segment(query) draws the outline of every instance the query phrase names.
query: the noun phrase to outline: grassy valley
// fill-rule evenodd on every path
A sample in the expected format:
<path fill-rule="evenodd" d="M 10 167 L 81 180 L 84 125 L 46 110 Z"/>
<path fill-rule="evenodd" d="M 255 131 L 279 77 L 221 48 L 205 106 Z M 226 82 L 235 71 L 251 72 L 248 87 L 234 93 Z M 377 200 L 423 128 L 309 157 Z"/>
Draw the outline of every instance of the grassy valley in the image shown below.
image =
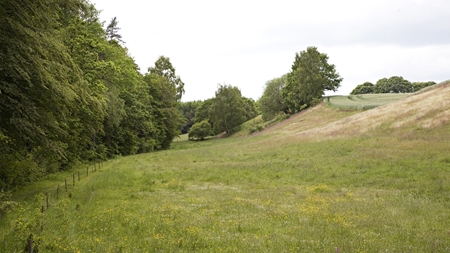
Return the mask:
<path fill-rule="evenodd" d="M 370 104 L 384 103 L 385 105 L 369 110 L 344 110 L 336 105 L 341 99 L 318 105 L 257 133 L 250 135 L 239 133 L 233 138 L 210 139 L 205 141 L 189 141 L 182 139 L 173 143 L 171 150 L 118 158 L 99 166 L 86 177 L 86 167 L 80 167 L 83 176 L 73 184 L 69 184 L 67 193 L 63 189 L 64 179 L 71 181 L 76 170 L 61 173 L 15 192 L 12 199 L 19 205 L 0 220 L 1 252 L 18 252 L 26 248 L 26 239 L 33 233 L 35 247 L 41 252 L 379 252 L 449 252 L 450 245 L 450 87 L 449 83 L 390 103 L 370 96 L 357 97 L 361 100 L 370 100 Z M 41 206 L 45 204 L 45 192 L 49 193 L 49 209 L 42 213 Z M 60 196 L 56 198 L 57 184 L 61 185 Z"/>

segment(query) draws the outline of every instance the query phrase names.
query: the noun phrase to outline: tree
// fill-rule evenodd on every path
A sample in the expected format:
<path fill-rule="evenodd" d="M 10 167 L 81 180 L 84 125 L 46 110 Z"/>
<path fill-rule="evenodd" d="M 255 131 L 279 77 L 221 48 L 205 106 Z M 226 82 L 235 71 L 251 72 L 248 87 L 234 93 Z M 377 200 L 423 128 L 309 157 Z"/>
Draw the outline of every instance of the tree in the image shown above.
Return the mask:
<path fill-rule="evenodd" d="M 159 149 L 168 148 L 174 137 L 178 135 L 183 118 L 176 106 L 184 90 L 184 85 L 167 58 L 161 57 L 145 76 L 139 73 L 137 65 L 129 55 L 118 32 L 117 19 L 113 18 L 105 31 L 98 19 L 99 12 L 86 0 L 36 0 L 10 1 L 0 0 L 0 113 L 0 189 L 5 189 L 35 180 L 49 173 L 70 168 L 75 162 L 101 159 L 119 154 L 127 155 Z"/>
<path fill-rule="evenodd" d="M 178 102 L 181 97 L 180 88 L 184 85 L 179 77 L 180 76 L 175 76 L 175 70 L 172 66 L 168 58 L 161 56 L 155 63 L 155 67 L 150 67 L 144 77 L 145 82 L 149 85 L 149 92 L 152 97 L 153 113 L 156 127 L 160 130 L 158 135 L 154 137 L 159 145 L 158 149 L 168 149 L 174 138 L 180 135 L 180 127 L 185 121 L 177 106 Z"/>
<path fill-rule="evenodd" d="M 152 103 L 152 97 L 149 91 L 149 85 L 145 82 L 141 81 L 133 88 L 120 94 L 120 98 L 124 100 L 124 106 L 125 114 L 124 118 L 120 123 L 117 133 L 116 142 L 118 153 L 125 155 L 148 152 L 156 149 L 160 146 L 156 141 L 155 135 L 156 137 L 161 130 L 155 126 L 154 110 Z"/>
<path fill-rule="evenodd" d="M 249 120 L 255 118 L 258 114 L 256 107 L 256 103 L 253 99 L 244 97 L 242 97 L 243 101 L 244 108 L 246 113 L 246 120 Z"/>
<path fill-rule="evenodd" d="M 384 78 L 378 80 L 374 87 L 374 93 L 406 93 L 413 92 L 413 87 L 411 83 L 407 80 L 400 76 L 393 76 L 389 78 L 390 79 Z"/>
<path fill-rule="evenodd" d="M 106 157 L 106 148 L 98 149 L 106 140 L 110 143 L 112 138 L 103 138 L 102 134 L 107 132 L 108 136 L 114 135 L 116 131 L 112 131 L 109 127 L 108 123 L 113 123 L 117 128 L 123 115 L 123 101 L 117 98 L 118 94 L 117 90 L 112 82 L 108 82 L 105 77 L 111 78 L 115 72 L 110 67 L 114 65 L 110 59 L 106 60 L 106 55 L 110 56 L 108 52 L 111 51 L 111 47 L 105 37 L 105 32 L 102 28 L 98 18 L 99 13 L 92 4 L 86 6 L 76 15 L 69 17 L 65 19 L 66 26 L 60 31 L 72 60 L 81 71 L 83 80 L 84 80 L 88 89 L 87 95 L 89 99 L 83 99 L 90 102 L 88 106 L 83 107 L 77 106 L 73 114 L 77 120 L 73 122 L 70 128 L 72 132 L 71 136 L 78 137 L 80 144 L 70 143 L 69 147 L 72 154 L 78 154 L 78 159 L 87 160 L 92 160 Z M 110 147 L 114 145 L 109 145 L 108 149 L 111 153 L 115 153 L 115 148 Z M 112 119 L 112 115 L 120 115 L 120 118 Z M 96 108 L 95 112 L 90 112 L 91 108 Z M 117 105 L 121 107 L 119 108 L 110 105 Z"/>
<path fill-rule="evenodd" d="M 160 56 L 156 62 L 155 61 L 155 66 L 153 67 L 148 68 L 148 72 L 149 74 L 153 74 L 165 77 L 169 82 L 171 85 L 175 86 L 176 90 L 176 101 L 180 101 L 185 91 L 184 88 L 184 84 L 181 80 L 179 76 L 176 76 L 175 69 L 172 65 L 169 58 L 168 57 Z"/>
<path fill-rule="evenodd" d="M 208 121 L 213 127 L 213 121 L 211 120 L 211 116 L 212 112 L 211 112 L 214 102 L 214 98 L 210 98 L 203 101 L 197 108 L 195 112 L 195 117 L 194 122 L 197 123 L 198 123 L 204 120 L 208 120 Z"/>
<path fill-rule="evenodd" d="M 393 76 L 388 79 L 388 84 L 390 85 L 391 89 L 390 93 L 391 92 L 396 93 L 409 93 L 413 92 L 413 88 L 411 82 L 410 82 L 402 77 L 400 76 Z"/>
<path fill-rule="evenodd" d="M 427 82 L 414 82 L 412 83 L 413 91 L 414 92 L 416 92 L 420 90 L 429 86 L 435 85 L 437 83 L 433 81 L 429 81 Z"/>
<path fill-rule="evenodd" d="M 205 137 L 211 136 L 214 134 L 211 126 L 207 120 L 203 120 L 202 122 L 194 124 L 189 131 L 188 136 L 189 139 L 197 139 L 204 140 Z"/>
<path fill-rule="evenodd" d="M 178 104 L 178 108 L 185 119 L 186 123 L 181 126 L 181 133 L 184 134 L 188 133 L 189 129 L 192 127 L 195 122 L 195 115 L 197 108 L 203 103 L 200 101 L 191 101 L 189 102 L 179 102 Z"/>
<path fill-rule="evenodd" d="M 363 94 L 370 94 L 374 93 L 374 84 L 373 84 L 370 82 L 366 82 L 364 83 L 359 85 L 355 87 L 350 94 L 352 95 Z"/>
<path fill-rule="evenodd" d="M 0 132 L 4 133 L 11 140 L 8 145 L 14 145 L 15 150 L 25 149 L 27 154 L 35 149 L 39 149 L 47 153 L 47 156 L 56 159 L 66 159 L 66 145 L 62 139 L 73 137 L 69 134 L 70 126 L 70 121 L 76 118 L 69 116 L 69 112 L 79 106 L 77 103 L 87 97 L 81 97 L 87 93 L 85 84 L 82 79 L 80 70 L 73 62 L 63 42 L 58 29 L 62 28 L 61 19 L 59 11 L 70 13 L 78 11 L 79 3 L 75 1 L 53 1 L 51 5 L 46 1 L 31 1 L 2 1 L 0 8 L 0 25 L 2 33 L 0 37 L 0 74 L 1 78 L 0 113 L 2 117 L 0 124 Z"/>
<path fill-rule="evenodd" d="M 386 78 L 380 78 L 375 84 L 374 89 L 374 93 L 389 93 L 390 91 L 390 87 L 388 83 L 388 79 Z"/>
<path fill-rule="evenodd" d="M 219 85 L 218 89 L 215 94 L 214 102 L 212 106 L 211 113 L 211 118 L 214 123 L 214 127 L 217 131 L 221 132 L 232 133 L 234 128 L 246 121 L 246 115 L 245 108 L 241 93 L 239 89 L 230 85 Z"/>
<path fill-rule="evenodd" d="M 117 32 L 121 29 L 118 26 L 118 22 L 116 17 L 113 17 L 106 29 L 106 33 L 108 40 L 110 43 L 114 41 L 118 43 L 122 43 L 123 45 L 124 41 L 122 40 L 122 36 Z"/>
<path fill-rule="evenodd" d="M 0 77 L 0 114 L 2 118 L 0 122 L 0 149 L 2 154 L 0 158 L 0 188 L 16 185 L 35 179 L 49 172 L 67 168 L 68 164 L 73 163 L 89 140 L 88 133 L 101 128 L 102 102 L 93 96 L 91 88 L 80 67 L 74 59 L 66 40 L 65 32 L 71 23 L 89 9 L 84 1 L 68 0 L 45 1 L 41 0 L 0 1 L 0 27 L 2 35 L 0 39 Z"/>
<path fill-rule="evenodd" d="M 271 119 L 280 113 L 287 113 L 288 109 L 284 101 L 282 94 L 282 90 L 286 83 L 287 74 L 282 76 L 271 80 L 266 82 L 264 92 L 259 101 L 260 106 L 263 120 L 266 121 Z"/>
<path fill-rule="evenodd" d="M 296 53 L 295 60 L 292 66 L 291 72 L 287 74 L 286 84 L 282 90 L 283 97 L 289 112 L 294 113 L 319 102 L 325 91 L 336 91 L 340 86 L 341 81 L 343 80 L 335 70 L 335 65 L 328 63 L 328 55 L 319 52 L 316 47 L 308 47 L 306 51 L 301 51 L 300 53 Z"/>

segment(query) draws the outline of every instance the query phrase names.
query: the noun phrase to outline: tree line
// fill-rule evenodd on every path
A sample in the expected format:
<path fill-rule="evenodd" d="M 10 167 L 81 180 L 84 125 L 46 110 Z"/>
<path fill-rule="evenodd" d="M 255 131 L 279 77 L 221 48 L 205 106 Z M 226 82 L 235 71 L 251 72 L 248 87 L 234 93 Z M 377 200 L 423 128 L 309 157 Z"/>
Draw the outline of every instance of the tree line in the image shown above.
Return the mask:
<path fill-rule="evenodd" d="M 99 12 L 86 0 L 32 0 L 16 1 L 0 0 L 0 103 L 0 189 L 6 189 L 24 184 L 56 171 L 68 169 L 78 163 L 107 159 L 119 155 L 130 155 L 169 148 L 174 138 L 181 133 L 188 133 L 190 139 L 200 139 L 221 133 L 230 134 L 236 131 L 242 123 L 261 114 L 265 122 L 277 117 L 296 113 L 320 102 L 325 91 L 336 91 L 343 80 L 333 64 L 328 63 L 328 56 L 312 46 L 296 54 L 290 72 L 266 82 L 262 96 L 257 102 L 243 96 L 237 87 L 220 83 L 214 97 L 203 101 L 181 102 L 184 91 L 184 84 L 168 57 L 162 56 L 143 75 L 125 46 L 125 42 L 119 32 L 118 20 L 114 17 L 104 29 L 99 19 Z M 367 82 L 355 88 L 354 93 L 412 92 L 435 83 L 411 83 L 400 77 L 382 78 L 374 85 Z"/>
<path fill-rule="evenodd" d="M 335 65 L 328 63 L 328 57 L 325 53 L 320 53 L 316 47 L 308 47 L 307 49 L 295 54 L 295 58 L 290 72 L 280 77 L 272 79 L 266 83 L 263 95 L 257 102 L 251 99 L 243 97 L 238 88 L 230 85 L 219 85 L 214 98 L 203 101 L 186 102 L 180 104 L 180 110 L 185 118 L 187 123 L 182 126 L 182 133 L 188 133 L 190 139 L 200 139 L 223 132 L 229 134 L 234 132 L 243 122 L 252 119 L 261 113 L 264 121 L 268 121 L 274 118 L 278 115 L 288 115 L 296 113 L 320 102 L 325 91 L 330 90 L 336 91 L 340 86 L 342 79 L 335 69 Z"/>
<path fill-rule="evenodd" d="M 182 125 L 181 129 L 182 133 L 189 133 L 189 139 L 202 140 L 206 137 L 216 135 L 220 133 L 231 134 L 239 129 L 240 125 L 245 122 L 256 117 L 259 113 L 256 103 L 253 99 L 242 96 L 241 91 L 235 86 L 224 84 L 219 84 L 218 89 L 215 93 L 215 97 L 201 101 L 184 102 L 179 104 L 179 110 L 185 118 L 186 123 Z"/>
<path fill-rule="evenodd" d="M 49 173 L 68 169 L 80 162 L 102 160 L 119 155 L 127 155 L 169 148 L 174 137 L 178 136 L 180 127 L 185 121 L 178 108 L 178 104 L 184 92 L 184 84 L 176 72 L 168 57 L 161 56 L 143 75 L 130 55 L 119 32 L 118 20 L 114 17 L 105 29 L 99 19 L 99 13 L 92 4 L 84 0 L 28 0 L 18 1 L 0 0 L 0 7 L 0 100 L 0 189 L 8 189 L 37 179 Z"/>
<path fill-rule="evenodd" d="M 335 69 L 335 65 L 328 63 L 328 56 L 318 51 L 316 47 L 308 47 L 306 50 L 296 53 L 294 62 L 290 71 L 280 77 L 275 78 L 266 82 L 263 94 L 257 103 L 261 111 L 263 120 L 268 121 L 280 115 L 284 117 L 300 111 L 320 102 L 325 91 L 336 91 L 340 86 L 342 79 Z M 400 76 L 393 76 L 389 78 L 383 78 L 379 80 L 374 84 L 366 82 L 357 86 L 351 93 L 352 95 L 378 93 L 409 93 L 416 92 L 426 87 L 436 84 L 434 81 L 422 82 L 411 82 Z"/>
<path fill-rule="evenodd" d="M 411 93 L 416 92 L 422 89 L 437 83 L 433 81 L 423 82 L 411 82 L 407 80 L 400 76 L 393 76 L 389 78 L 381 78 L 374 84 L 370 82 L 365 82 L 362 84 L 358 85 L 352 90 L 351 95 L 363 94 L 386 93 Z"/>

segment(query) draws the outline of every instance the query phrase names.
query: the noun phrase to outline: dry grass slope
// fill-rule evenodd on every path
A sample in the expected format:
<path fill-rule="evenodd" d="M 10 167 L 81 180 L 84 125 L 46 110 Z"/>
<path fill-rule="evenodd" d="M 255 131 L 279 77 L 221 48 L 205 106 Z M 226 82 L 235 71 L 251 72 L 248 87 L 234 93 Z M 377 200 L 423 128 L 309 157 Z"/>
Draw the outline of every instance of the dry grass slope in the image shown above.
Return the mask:
<path fill-rule="evenodd" d="M 429 129 L 444 125 L 450 121 L 450 80 L 437 85 L 432 89 L 412 95 L 403 99 L 366 111 L 345 111 L 328 107 L 322 104 L 293 116 L 289 119 L 269 129 L 261 134 L 272 135 L 280 135 L 291 139 L 296 138 L 322 140 L 337 137 L 345 137 L 366 134 L 379 129 L 394 131 L 400 128 L 418 128 Z"/>

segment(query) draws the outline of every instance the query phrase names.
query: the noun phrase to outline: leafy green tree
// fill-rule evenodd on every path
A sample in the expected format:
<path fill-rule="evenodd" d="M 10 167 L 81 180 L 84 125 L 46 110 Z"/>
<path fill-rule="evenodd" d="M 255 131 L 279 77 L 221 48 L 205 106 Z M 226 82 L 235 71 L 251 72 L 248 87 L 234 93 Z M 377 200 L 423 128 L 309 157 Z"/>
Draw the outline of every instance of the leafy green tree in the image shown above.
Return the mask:
<path fill-rule="evenodd" d="M 91 5 L 87 5 L 79 11 L 79 15 L 69 16 L 65 19 L 66 26 L 60 32 L 72 60 L 82 72 L 82 77 L 87 87 L 87 97 L 83 100 L 90 103 L 82 107 L 78 107 L 72 112 L 77 120 L 73 122 L 71 128 L 72 132 L 71 136 L 75 136 L 79 138 L 80 146 L 72 142 L 69 146 L 73 155 L 81 153 L 77 158 L 92 160 L 100 158 L 104 159 L 106 154 L 104 149 L 98 149 L 101 145 L 101 136 L 104 131 L 104 120 L 109 114 L 108 110 L 111 103 L 119 102 L 123 104 L 123 102 L 116 99 L 116 96 L 111 97 L 111 93 L 106 84 L 104 76 L 110 76 L 112 63 L 105 60 L 106 51 L 108 50 L 109 45 L 105 38 L 105 33 L 98 19 L 99 12 Z M 112 132 L 108 129 L 107 133 Z"/>
<path fill-rule="evenodd" d="M 274 118 L 277 114 L 282 113 L 288 113 L 288 109 L 283 99 L 282 90 L 286 83 L 287 74 L 277 78 L 275 78 L 267 82 L 266 81 L 264 92 L 259 101 L 260 106 L 263 120 L 266 121 Z"/>
<path fill-rule="evenodd" d="M 403 77 L 397 76 L 393 76 L 389 78 L 390 79 L 384 78 L 378 80 L 374 87 L 374 93 L 406 93 L 413 92 L 413 87 L 411 83 L 407 80 L 406 81 Z"/>
<path fill-rule="evenodd" d="M 116 17 L 113 17 L 106 29 L 106 33 L 108 40 L 110 43 L 114 41 L 118 43 L 124 43 L 124 41 L 122 40 L 122 36 L 117 32 L 121 29 L 118 26 L 118 21 Z"/>
<path fill-rule="evenodd" d="M 120 123 L 118 130 L 117 146 L 119 153 L 125 155 L 148 152 L 157 149 L 161 146 L 157 142 L 155 137 L 161 132 L 156 126 L 156 120 L 154 117 L 154 110 L 152 103 L 153 98 L 150 94 L 150 88 L 145 81 L 141 81 L 133 88 L 120 94 L 121 99 L 124 101 L 124 108 L 126 113 L 123 120 Z"/>
<path fill-rule="evenodd" d="M 145 76 L 141 75 L 137 66 L 128 53 L 118 32 L 117 19 L 113 19 L 105 31 L 98 19 L 98 10 L 86 0 L 38 0 L 10 1 L 0 0 L 0 77 L 0 189 L 19 185 L 36 179 L 48 173 L 68 168 L 77 161 L 104 159 L 108 156 L 132 154 L 170 147 L 173 137 L 178 135 L 183 118 L 176 106 L 184 91 L 184 85 L 167 57 L 161 57 Z"/>
<path fill-rule="evenodd" d="M 374 93 L 374 84 L 373 84 L 370 82 L 366 82 L 364 83 L 359 85 L 355 87 L 350 94 L 352 95 L 363 94 L 370 94 Z"/>
<path fill-rule="evenodd" d="M 249 120 L 255 118 L 258 114 L 257 110 L 256 103 L 253 99 L 244 97 L 242 97 L 243 101 L 244 108 L 246 113 L 246 120 Z"/>
<path fill-rule="evenodd" d="M 374 93 L 389 93 L 391 90 L 389 83 L 387 78 L 380 78 L 376 83 L 374 87 Z"/>
<path fill-rule="evenodd" d="M 25 149 L 29 152 L 36 148 L 46 151 L 48 156 L 57 159 L 65 159 L 67 146 L 63 143 L 61 138 L 69 138 L 69 121 L 75 119 L 67 116 L 70 111 L 76 107 L 76 102 L 83 99 L 82 95 L 86 92 L 79 69 L 74 64 L 64 45 L 58 29 L 61 29 L 60 10 L 70 13 L 78 11 L 79 1 L 54 1 L 50 4 L 46 1 L 1 1 L 0 26 L 2 30 L 2 36 L 0 36 L 1 60 L 0 74 L 2 77 L 0 103 L 0 113 L 2 117 L 0 124 L 0 129 L 11 141 L 8 145 L 15 145 L 14 149 Z"/>
<path fill-rule="evenodd" d="M 391 87 L 391 92 L 396 93 L 408 93 L 413 92 L 413 88 L 411 82 L 410 82 L 402 77 L 400 76 L 393 76 L 388 79 L 388 82 Z"/>
<path fill-rule="evenodd" d="M 214 135 L 214 133 L 211 126 L 207 120 L 203 120 L 202 122 L 196 123 L 193 125 L 189 131 L 188 136 L 189 139 L 197 139 L 204 140 L 204 138 L 210 136 Z"/>
<path fill-rule="evenodd" d="M 158 145 L 157 149 L 168 149 L 174 138 L 180 135 L 180 126 L 185 123 L 184 119 L 178 108 L 178 102 L 181 97 L 180 89 L 184 86 L 179 76 L 175 76 L 175 70 L 170 63 L 169 58 L 162 56 L 155 62 L 155 67 L 150 67 L 144 77 L 144 81 L 149 85 L 149 93 L 152 97 L 153 117 L 155 120 L 155 126 L 159 131 L 155 138 Z"/>
<path fill-rule="evenodd" d="M 181 133 L 184 134 L 188 133 L 189 129 L 192 127 L 195 122 L 195 115 L 197 108 L 203 103 L 200 101 L 191 101 L 189 102 L 180 102 L 178 103 L 178 107 L 185 120 L 185 122 L 181 127 Z"/>
<path fill-rule="evenodd" d="M 197 123 L 198 123 L 204 120 L 208 120 L 208 121 L 213 127 L 213 121 L 211 120 L 211 116 L 212 112 L 211 112 L 214 102 L 214 98 L 210 98 L 203 101 L 201 103 L 197 108 L 195 112 L 195 117 L 194 122 Z"/>
<path fill-rule="evenodd" d="M 422 89 L 436 84 L 437 83 L 433 81 L 430 81 L 426 82 L 414 82 L 412 83 L 413 91 L 414 92 L 416 92 Z"/>
<path fill-rule="evenodd" d="M 160 56 L 156 62 L 154 67 L 150 67 L 148 70 L 148 74 L 153 74 L 165 77 L 169 82 L 171 85 L 175 86 L 176 90 L 176 101 L 180 101 L 185 91 L 184 88 L 184 83 L 182 82 L 180 77 L 176 75 L 175 70 L 175 69 L 172 65 L 169 58 L 168 57 Z"/>
<path fill-rule="evenodd" d="M 48 172 L 63 169 L 76 158 L 89 140 L 87 133 L 101 127 L 102 103 L 91 95 L 92 91 L 79 66 L 74 60 L 71 50 L 66 43 L 65 32 L 72 21 L 79 17 L 88 9 L 84 2 L 75 0 L 35 1 L 26 0 L 22 1 L 0 1 L 0 25 L 2 33 L 0 37 L 0 76 L 2 76 L 0 86 L 0 114 L 3 118 L 0 122 L 0 132 L 4 141 L 0 143 L 2 154 L 0 164 L 0 179 L 5 186 L 15 185 L 32 180 Z"/>
<path fill-rule="evenodd" d="M 219 132 L 232 133 L 235 127 L 239 126 L 246 121 L 246 115 L 244 103 L 240 90 L 236 87 L 229 85 L 219 85 L 218 89 L 215 94 L 214 102 L 211 109 L 211 118 L 214 123 L 214 128 Z"/>
<path fill-rule="evenodd" d="M 137 109 L 144 108 L 141 106 L 135 104 L 140 102 L 135 100 L 143 97 L 135 94 L 136 90 L 142 90 L 138 86 L 142 85 L 143 77 L 139 72 L 134 60 L 128 54 L 128 50 L 117 43 L 109 43 L 106 48 L 103 62 L 108 66 L 103 69 L 104 74 L 101 79 L 107 88 L 107 95 L 106 93 L 107 102 L 106 115 L 104 119 L 104 132 L 102 133 L 103 141 L 107 148 L 109 156 L 116 154 L 121 154 L 123 155 L 136 153 L 138 149 L 138 138 L 133 126 L 129 125 L 126 121 L 133 121 L 129 117 L 135 117 L 140 113 L 144 113 L 144 111 L 136 112 Z M 132 112 L 133 116 L 128 114 Z M 144 101 L 149 99 L 143 98 Z"/>
<path fill-rule="evenodd" d="M 296 53 L 295 60 L 292 66 L 291 72 L 288 73 L 286 83 L 282 90 L 283 97 L 289 112 L 294 113 L 314 104 L 319 102 L 325 91 L 336 91 L 339 87 L 342 80 L 343 80 L 335 70 L 335 65 L 328 63 L 328 55 L 319 52 L 316 47 L 308 47 L 307 50 Z"/>

